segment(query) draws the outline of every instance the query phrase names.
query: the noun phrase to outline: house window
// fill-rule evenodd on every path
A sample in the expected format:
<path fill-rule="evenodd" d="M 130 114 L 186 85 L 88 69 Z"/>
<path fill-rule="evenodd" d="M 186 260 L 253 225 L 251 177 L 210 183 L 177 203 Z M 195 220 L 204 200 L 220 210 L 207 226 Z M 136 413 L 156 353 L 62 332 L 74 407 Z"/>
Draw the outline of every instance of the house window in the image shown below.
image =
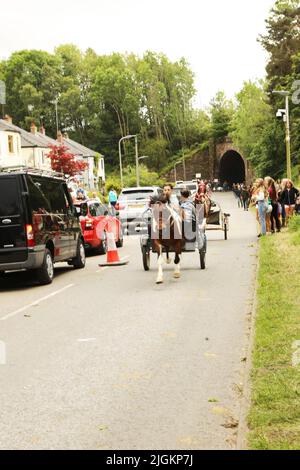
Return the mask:
<path fill-rule="evenodd" d="M 8 138 L 8 147 L 9 153 L 12 153 L 10 154 L 14 153 L 14 140 L 12 135 L 9 135 Z"/>

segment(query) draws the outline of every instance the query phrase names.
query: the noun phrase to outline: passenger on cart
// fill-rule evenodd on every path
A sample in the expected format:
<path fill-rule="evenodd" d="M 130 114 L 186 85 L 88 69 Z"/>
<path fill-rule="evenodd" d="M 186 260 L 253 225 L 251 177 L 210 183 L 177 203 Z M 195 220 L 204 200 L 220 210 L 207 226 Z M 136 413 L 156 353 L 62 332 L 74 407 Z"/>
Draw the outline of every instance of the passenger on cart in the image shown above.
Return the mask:
<path fill-rule="evenodd" d="M 194 242 L 196 238 L 196 210 L 195 205 L 191 199 L 191 195 L 190 191 L 185 187 L 181 192 L 181 197 L 180 204 L 182 219 L 183 236 L 187 242 Z"/>

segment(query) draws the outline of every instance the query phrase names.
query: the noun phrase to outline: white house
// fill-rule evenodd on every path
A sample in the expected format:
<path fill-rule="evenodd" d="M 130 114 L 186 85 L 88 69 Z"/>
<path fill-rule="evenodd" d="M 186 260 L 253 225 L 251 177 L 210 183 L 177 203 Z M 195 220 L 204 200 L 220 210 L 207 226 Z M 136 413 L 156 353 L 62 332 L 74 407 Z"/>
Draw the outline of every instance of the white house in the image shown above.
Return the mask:
<path fill-rule="evenodd" d="M 0 167 L 17 166 L 23 164 L 23 159 L 21 151 L 21 135 L 19 131 L 13 130 L 7 125 L 5 121 L 0 120 Z"/>
<path fill-rule="evenodd" d="M 49 152 L 48 143 L 38 137 L 36 125 L 32 124 L 30 133 L 21 128 L 13 124 L 11 118 L 7 116 L 4 120 L 0 119 L 0 126 L 6 129 L 8 136 L 13 135 L 19 135 L 20 140 L 19 144 L 20 144 L 18 151 L 18 158 L 13 163 L 11 156 L 6 154 L 6 157 L 3 166 L 25 165 L 25 166 L 43 169 L 51 169 L 50 160 L 46 157 Z"/>
<path fill-rule="evenodd" d="M 63 145 L 67 146 L 74 155 L 78 158 L 82 159 L 88 163 L 88 167 L 83 176 L 83 181 L 85 185 L 91 189 L 95 189 L 95 183 L 101 182 L 105 184 L 105 172 L 104 157 L 100 154 L 69 138 L 67 133 L 63 134 L 59 131 L 57 141 Z M 97 161 L 97 167 L 95 166 Z"/>
<path fill-rule="evenodd" d="M 43 127 L 38 130 L 34 123 L 32 124 L 29 132 L 13 124 L 10 116 L 5 116 L 5 119 L 0 119 L 0 166 L 12 166 L 21 165 L 43 169 L 51 169 L 51 163 L 47 155 L 50 150 L 50 145 L 65 145 L 76 158 L 84 160 L 88 163 L 88 167 L 82 176 L 78 177 L 87 188 L 91 189 L 95 189 L 95 185 L 99 182 L 105 183 L 105 174 L 104 157 L 92 150 L 70 139 L 67 134 L 58 133 L 57 140 L 52 139 L 51 137 L 47 136 Z"/>

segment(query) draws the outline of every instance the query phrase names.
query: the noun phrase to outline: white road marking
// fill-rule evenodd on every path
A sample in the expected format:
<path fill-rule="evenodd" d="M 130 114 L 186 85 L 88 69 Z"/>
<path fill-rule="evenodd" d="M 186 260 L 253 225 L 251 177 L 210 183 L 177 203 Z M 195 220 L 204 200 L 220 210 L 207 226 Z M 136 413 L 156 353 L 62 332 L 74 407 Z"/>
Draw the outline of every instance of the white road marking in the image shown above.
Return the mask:
<path fill-rule="evenodd" d="M 109 269 L 107 268 L 109 267 L 104 267 L 100 269 L 95 272 L 98 273 L 102 272 Z"/>
<path fill-rule="evenodd" d="M 96 341 L 96 338 L 89 338 L 85 339 L 78 339 L 78 342 L 89 342 Z"/>
<path fill-rule="evenodd" d="M 74 284 L 70 284 L 59 290 L 55 291 L 48 295 L 39 299 L 38 299 L 31 303 L 17 310 L 12 312 L 5 316 L 0 319 L 0 321 L 3 321 L 13 317 L 16 315 L 25 311 L 29 308 L 36 306 L 40 303 L 61 293 L 70 288 L 74 286 Z"/>

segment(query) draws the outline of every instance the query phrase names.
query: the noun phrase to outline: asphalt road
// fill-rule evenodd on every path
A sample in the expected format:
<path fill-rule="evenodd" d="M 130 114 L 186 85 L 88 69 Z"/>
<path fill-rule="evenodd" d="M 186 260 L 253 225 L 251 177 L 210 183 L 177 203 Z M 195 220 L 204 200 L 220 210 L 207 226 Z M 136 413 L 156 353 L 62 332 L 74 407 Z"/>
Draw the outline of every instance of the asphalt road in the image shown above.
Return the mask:
<path fill-rule="evenodd" d="M 173 266 L 164 266 L 165 284 L 156 286 L 156 257 L 152 254 L 150 273 L 143 270 L 138 237 L 126 238 L 121 254 L 130 256 L 129 266 L 107 269 L 98 267 L 100 257 L 89 257 L 86 270 L 76 271 L 64 265 L 57 266 L 55 282 L 50 286 L 37 286 L 27 273 L 13 273 L 0 280 L 0 339 L 6 346 L 6 364 L 0 364 L 0 449 L 7 449 L 230 449 L 236 446 L 237 421 L 240 415 L 240 403 L 249 314 L 253 298 L 256 261 L 256 224 L 252 214 L 237 208 L 232 194 L 217 195 L 223 208 L 232 214 L 228 242 L 224 241 L 223 232 L 208 232 L 207 270 L 199 270 L 199 257 L 197 253 L 184 254 L 181 262 L 182 276 L 180 280 L 173 279 Z"/>

